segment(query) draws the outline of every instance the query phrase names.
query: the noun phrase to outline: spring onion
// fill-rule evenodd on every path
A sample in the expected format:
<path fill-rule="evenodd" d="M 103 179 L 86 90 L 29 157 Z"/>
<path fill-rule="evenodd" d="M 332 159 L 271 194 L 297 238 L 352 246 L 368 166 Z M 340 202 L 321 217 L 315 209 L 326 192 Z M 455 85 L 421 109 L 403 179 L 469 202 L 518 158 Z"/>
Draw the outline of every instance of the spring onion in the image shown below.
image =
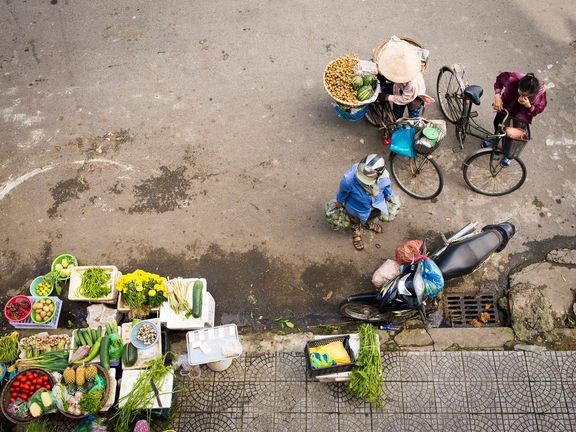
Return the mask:
<path fill-rule="evenodd" d="M 40 368 L 53 371 L 63 372 L 68 364 L 68 359 L 69 351 L 48 351 L 50 352 L 45 352 L 35 357 L 22 359 L 17 360 L 15 364 L 18 370 L 22 370 L 32 368 Z"/>
<path fill-rule="evenodd" d="M 146 414 L 150 423 L 150 412 L 149 408 L 154 404 L 155 395 L 152 388 L 151 380 L 160 388 L 167 375 L 172 372 L 172 367 L 165 365 L 166 355 L 174 355 L 171 353 L 167 353 L 157 359 L 148 361 L 146 364 L 147 369 L 143 369 L 140 373 L 137 380 L 129 393 L 118 401 L 118 409 L 111 419 L 115 420 L 115 426 L 113 430 L 116 432 L 131 432 L 133 424 L 140 415 L 142 410 L 147 410 Z"/>

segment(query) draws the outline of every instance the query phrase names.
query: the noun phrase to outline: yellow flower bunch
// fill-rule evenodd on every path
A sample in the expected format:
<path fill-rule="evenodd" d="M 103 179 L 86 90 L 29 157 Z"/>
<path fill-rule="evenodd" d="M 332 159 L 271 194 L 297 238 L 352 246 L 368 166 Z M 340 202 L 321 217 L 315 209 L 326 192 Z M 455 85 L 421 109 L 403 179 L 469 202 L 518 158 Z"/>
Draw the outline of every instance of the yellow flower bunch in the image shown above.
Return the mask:
<path fill-rule="evenodd" d="M 133 272 L 122 276 L 117 280 L 116 285 L 117 290 L 122 293 L 122 298 L 130 307 L 135 308 L 149 307 L 151 308 L 158 307 L 161 303 L 165 301 L 168 295 L 163 282 L 167 279 L 156 274 L 150 273 L 138 269 Z"/>

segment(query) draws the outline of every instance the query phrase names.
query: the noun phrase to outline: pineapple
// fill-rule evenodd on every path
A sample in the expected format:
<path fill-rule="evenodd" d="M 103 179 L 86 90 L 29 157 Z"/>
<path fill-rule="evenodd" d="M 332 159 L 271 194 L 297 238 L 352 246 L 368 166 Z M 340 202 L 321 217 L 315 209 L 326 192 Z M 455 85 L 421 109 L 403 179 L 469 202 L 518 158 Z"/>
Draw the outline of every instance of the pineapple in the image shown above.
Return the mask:
<path fill-rule="evenodd" d="M 76 383 L 79 387 L 80 386 L 84 385 L 85 381 L 85 367 L 81 365 L 76 368 Z"/>
<path fill-rule="evenodd" d="M 90 365 L 85 368 L 85 379 L 90 382 L 94 381 L 95 378 L 97 374 L 97 369 L 95 365 Z"/>
<path fill-rule="evenodd" d="M 66 385 L 74 384 L 76 380 L 76 374 L 73 368 L 68 367 L 64 370 L 63 375 L 63 377 Z"/>

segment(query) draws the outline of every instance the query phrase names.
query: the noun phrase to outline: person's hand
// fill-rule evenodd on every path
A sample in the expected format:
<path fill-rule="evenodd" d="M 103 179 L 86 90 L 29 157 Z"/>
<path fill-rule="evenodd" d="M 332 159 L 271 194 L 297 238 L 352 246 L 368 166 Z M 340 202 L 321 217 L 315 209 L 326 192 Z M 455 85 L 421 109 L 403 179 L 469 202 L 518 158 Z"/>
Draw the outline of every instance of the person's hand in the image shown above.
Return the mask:
<path fill-rule="evenodd" d="M 520 96 L 518 99 L 518 103 L 527 108 L 530 108 L 531 106 L 531 104 L 529 100 L 526 96 Z"/>
<path fill-rule="evenodd" d="M 343 206 L 343 204 L 341 202 L 337 201 L 336 202 L 335 207 L 338 208 L 342 208 Z"/>
<path fill-rule="evenodd" d="M 503 108 L 503 104 L 502 100 L 501 95 L 497 94 L 498 95 L 495 95 L 494 101 L 492 105 L 495 111 L 501 111 Z"/>

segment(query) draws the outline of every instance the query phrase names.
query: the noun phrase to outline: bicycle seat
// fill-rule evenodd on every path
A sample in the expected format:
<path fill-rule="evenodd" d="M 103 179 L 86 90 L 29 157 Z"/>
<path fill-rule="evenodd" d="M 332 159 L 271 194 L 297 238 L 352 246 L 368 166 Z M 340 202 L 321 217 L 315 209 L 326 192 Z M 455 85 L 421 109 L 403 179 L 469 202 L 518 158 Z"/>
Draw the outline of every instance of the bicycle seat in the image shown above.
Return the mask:
<path fill-rule="evenodd" d="M 471 85 L 467 87 L 466 87 L 464 91 L 464 94 L 476 105 L 480 105 L 480 99 L 483 93 L 483 88 L 477 85 Z"/>
<path fill-rule="evenodd" d="M 478 265 L 482 263 L 493 253 L 500 249 L 504 239 L 501 233 L 495 230 L 486 230 L 474 236 L 449 245 L 446 250 L 442 252 L 440 256 L 434 260 L 442 272 L 445 280 L 449 280 L 458 277 L 471 273 Z"/>

